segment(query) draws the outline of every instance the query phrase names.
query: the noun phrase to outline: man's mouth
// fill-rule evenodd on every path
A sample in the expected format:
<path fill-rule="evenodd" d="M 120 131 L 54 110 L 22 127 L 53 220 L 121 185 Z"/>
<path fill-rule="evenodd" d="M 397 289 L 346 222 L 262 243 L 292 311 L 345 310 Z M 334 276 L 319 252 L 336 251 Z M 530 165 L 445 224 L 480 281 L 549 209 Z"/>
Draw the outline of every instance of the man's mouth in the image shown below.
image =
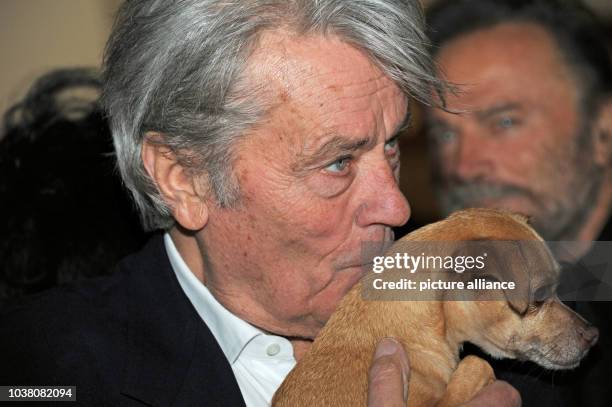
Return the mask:
<path fill-rule="evenodd" d="M 337 270 L 339 272 L 343 272 L 360 270 L 362 276 L 364 275 L 372 269 L 373 263 L 374 262 L 370 262 L 366 263 L 363 263 L 351 265 L 349 265 L 342 267 Z"/>
<path fill-rule="evenodd" d="M 382 239 L 363 241 L 359 244 L 358 254 L 350 256 L 347 256 L 346 260 L 339 262 L 336 268 L 337 271 L 345 271 L 360 268 L 366 272 L 372 269 L 374 257 L 382 255 L 386 252 L 393 243 L 395 236 L 393 230 L 390 228 L 386 227 Z"/>

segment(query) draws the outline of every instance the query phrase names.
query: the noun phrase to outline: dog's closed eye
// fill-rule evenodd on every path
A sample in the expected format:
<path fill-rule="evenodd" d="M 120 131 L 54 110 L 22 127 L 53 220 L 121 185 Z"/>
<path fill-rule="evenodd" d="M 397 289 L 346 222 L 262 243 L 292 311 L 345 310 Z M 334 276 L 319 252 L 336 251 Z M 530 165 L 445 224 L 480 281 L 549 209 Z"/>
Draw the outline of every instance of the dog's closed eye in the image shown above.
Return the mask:
<path fill-rule="evenodd" d="M 540 305 L 546 301 L 554 296 L 555 290 L 555 284 L 546 284 L 548 285 L 543 285 L 539 287 L 534 291 L 532 300 L 531 302 L 536 305 Z"/>

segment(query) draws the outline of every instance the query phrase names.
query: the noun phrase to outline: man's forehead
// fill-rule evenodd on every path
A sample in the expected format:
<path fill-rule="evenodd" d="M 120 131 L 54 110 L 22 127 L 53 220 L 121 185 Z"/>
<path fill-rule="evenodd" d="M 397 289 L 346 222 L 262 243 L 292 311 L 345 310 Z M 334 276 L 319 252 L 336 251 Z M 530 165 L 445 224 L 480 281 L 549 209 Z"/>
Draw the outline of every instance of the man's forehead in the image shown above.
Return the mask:
<path fill-rule="evenodd" d="M 562 96 L 574 99 L 577 91 L 571 70 L 567 65 L 552 35 L 544 28 L 534 23 L 524 22 L 506 22 L 461 35 L 443 45 L 436 58 L 448 80 L 458 85 L 459 92 L 447 95 L 447 101 L 451 109 L 462 111 L 478 111 L 493 110 L 501 105 L 515 104 L 522 107 L 546 104 L 552 104 Z M 443 112 L 431 109 L 429 117 L 451 117 Z"/>
<path fill-rule="evenodd" d="M 333 36 L 299 36 L 289 33 L 273 32 L 264 35 L 249 62 L 249 68 L 254 75 L 249 79 L 266 86 L 266 92 L 271 104 L 268 119 L 272 124 L 276 123 L 276 130 L 285 134 L 284 139 L 291 140 L 291 150 L 303 161 L 330 159 L 335 154 L 370 148 L 378 141 L 388 138 L 404 123 L 408 108 L 408 99 L 395 83 L 390 79 L 363 52 Z"/>
<path fill-rule="evenodd" d="M 485 80 L 489 78 L 507 77 L 514 78 L 518 74 L 524 76 L 535 76 L 545 78 L 552 76 L 569 77 L 571 73 L 555 39 L 546 29 L 536 23 L 526 22 L 504 22 L 496 25 L 469 32 L 449 41 L 442 46 L 436 58 L 450 81 L 461 83 Z M 502 81 L 498 85 L 504 85 Z"/>
<path fill-rule="evenodd" d="M 369 87 L 372 91 L 381 87 L 393 86 L 394 84 L 365 53 L 333 35 L 313 35 L 303 36 L 285 31 L 280 30 L 263 33 L 258 44 L 249 61 L 248 68 L 258 82 L 274 86 L 281 99 L 290 96 L 301 98 L 325 90 L 338 91 L 353 86 L 361 86 L 366 92 Z"/>

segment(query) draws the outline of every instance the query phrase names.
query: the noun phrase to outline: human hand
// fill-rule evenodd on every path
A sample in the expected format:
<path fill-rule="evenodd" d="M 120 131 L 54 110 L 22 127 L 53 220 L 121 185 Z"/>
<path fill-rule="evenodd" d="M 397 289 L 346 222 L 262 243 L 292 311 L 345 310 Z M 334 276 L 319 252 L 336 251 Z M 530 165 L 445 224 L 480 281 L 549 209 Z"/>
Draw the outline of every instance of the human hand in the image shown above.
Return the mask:
<path fill-rule="evenodd" d="M 460 407 L 488 407 L 492 406 L 501 407 L 520 407 L 522 403 L 520 394 L 516 389 L 506 382 L 498 380 L 481 389 L 474 397 L 473 399 L 466 403 L 461 405 Z"/>
<path fill-rule="evenodd" d="M 410 373 L 408 359 L 401 344 L 392 338 L 384 338 L 377 345 L 369 372 L 368 379 L 368 407 L 405 407 L 407 402 L 409 377 Z"/>
<path fill-rule="evenodd" d="M 407 402 L 410 371 L 407 357 L 403 348 L 397 341 L 391 338 L 385 338 L 378 343 L 369 372 L 368 383 L 368 407 L 405 407 Z M 521 398 L 519 392 L 506 382 L 497 380 L 479 391 L 473 399 L 460 407 L 521 407 Z"/>

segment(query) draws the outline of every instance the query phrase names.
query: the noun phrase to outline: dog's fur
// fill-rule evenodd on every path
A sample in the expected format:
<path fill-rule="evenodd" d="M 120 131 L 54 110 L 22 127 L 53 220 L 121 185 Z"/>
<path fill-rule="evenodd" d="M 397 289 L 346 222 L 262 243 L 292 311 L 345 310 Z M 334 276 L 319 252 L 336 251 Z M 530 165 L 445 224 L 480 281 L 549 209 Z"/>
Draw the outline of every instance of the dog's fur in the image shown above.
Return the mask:
<path fill-rule="evenodd" d="M 407 352 L 411 369 L 408 406 L 412 407 L 431 406 L 456 406 L 469 400 L 483 387 L 494 380 L 493 371 L 487 362 L 474 356 L 458 359 L 462 343 L 470 341 L 495 357 L 528 359 L 548 368 L 559 369 L 575 367 L 597 339 L 597 329 L 562 304 L 555 295 L 543 300 L 534 300 L 534 291 L 547 281 L 556 280 L 560 269 L 543 243 L 541 249 L 504 259 L 505 254 L 498 254 L 496 276 L 528 279 L 523 295 L 506 300 L 486 301 L 399 301 L 363 301 L 362 288 L 370 276 L 366 277 L 345 296 L 309 351 L 289 375 L 275 395 L 273 406 L 365 406 L 367 398 L 367 375 L 376 344 L 384 337 L 396 338 Z M 417 230 L 396 243 L 388 253 L 401 252 L 404 243 L 417 241 L 542 241 L 522 217 L 499 211 L 486 209 L 471 209 L 458 212 L 446 219 Z M 531 261 L 519 261 L 513 257 L 531 258 Z"/>

